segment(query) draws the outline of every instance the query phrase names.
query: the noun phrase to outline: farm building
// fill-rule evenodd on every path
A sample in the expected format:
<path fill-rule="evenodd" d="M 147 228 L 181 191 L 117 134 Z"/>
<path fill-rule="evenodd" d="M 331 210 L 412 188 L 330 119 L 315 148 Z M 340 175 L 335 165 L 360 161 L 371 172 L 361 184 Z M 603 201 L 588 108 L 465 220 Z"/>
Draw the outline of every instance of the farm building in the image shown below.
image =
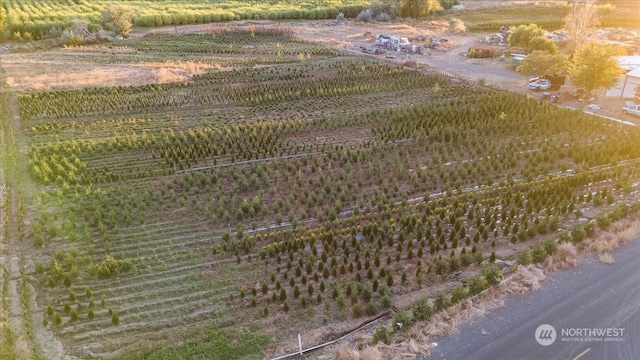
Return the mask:
<path fill-rule="evenodd" d="M 631 55 L 629 56 L 621 56 L 617 57 L 620 64 L 622 68 L 628 71 L 630 71 L 640 67 L 640 55 Z"/>
<path fill-rule="evenodd" d="M 640 56 L 623 56 L 619 57 L 620 64 L 624 69 L 628 71 L 625 75 L 623 75 L 619 82 L 610 89 L 606 90 L 605 96 L 610 97 L 631 98 L 635 97 L 636 91 L 640 83 Z"/>

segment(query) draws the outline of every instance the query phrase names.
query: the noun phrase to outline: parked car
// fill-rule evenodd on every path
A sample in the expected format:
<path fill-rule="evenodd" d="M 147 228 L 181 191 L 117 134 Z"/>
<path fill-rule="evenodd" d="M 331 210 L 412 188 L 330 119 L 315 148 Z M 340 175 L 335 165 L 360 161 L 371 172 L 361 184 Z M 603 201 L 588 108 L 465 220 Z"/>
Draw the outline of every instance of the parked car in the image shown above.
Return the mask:
<path fill-rule="evenodd" d="M 408 39 L 405 37 L 391 36 L 390 40 L 386 43 L 386 46 L 391 49 L 395 51 L 398 51 L 406 49 L 410 47 L 410 43 Z"/>
<path fill-rule="evenodd" d="M 602 107 L 596 104 L 592 104 L 594 103 L 584 106 L 583 111 L 583 112 L 594 113 L 595 113 L 602 109 Z"/>
<path fill-rule="evenodd" d="M 640 117 L 640 105 L 636 104 L 635 103 L 631 101 L 627 101 L 626 103 L 625 101 L 625 105 L 622 110 L 623 112 L 624 113 Z"/>
<path fill-rule="evenodd" d="M 537 91 L 544 90 L 549 90 L 551 86 L 551 81 L 550 81 L 546 79 L 539 79 L 537 80 L 528 82 L 528 86 L 529 90 Z"/>

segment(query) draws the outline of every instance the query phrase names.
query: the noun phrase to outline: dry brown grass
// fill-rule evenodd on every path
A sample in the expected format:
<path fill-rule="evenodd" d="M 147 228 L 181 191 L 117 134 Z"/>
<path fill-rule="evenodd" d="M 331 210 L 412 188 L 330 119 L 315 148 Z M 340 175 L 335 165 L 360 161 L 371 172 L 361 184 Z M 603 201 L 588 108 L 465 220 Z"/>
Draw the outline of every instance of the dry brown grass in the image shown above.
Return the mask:
<path fill-rule="evenodd" d="M 201 74 L 218 66 L 190 61 L 153 62 L 136 64 L 103 64 L 56 62 L 26 58 L 22 53 L 2 58 L 2 66 L 5 72 L 4 80 L 7 87 L 15 91 L 44 91 L 58 89 L 79 89 L 87 87 L 132 86 L 147 84 L 189 81 L 193 75 Z"/>
<path fill-rule="evenodd" d="M 341 344 L 337 351 L 336 356 L 336 360 L 360 360 L 360 356 L 358 352 L 349 348 L 348 348 L 346 344 Z"/>
<path fill-rule="evenodd" d="M 602 263 L 607 264 L 611 264 L 615 263 L 615 261 L 613 257 L 610 253 L 603 253 L 599 255 L 599 261 Z"/>
<path fill-rule="evenodd" d="M 600 254 L 610 252 L 622 245 L 627 243 L 640 235 L 640 220 L 637 215 L 630 218 L 621 220 L 613 224 L 606 230 L 597 230 L 593 236 L 584 240 L 580 245 L 579 249 L 581 253 L 587 253 L 592 252 Z"/>
<path fill-rule="evenodd" d="M 547 257 L 544 263 L 544 267 L 547 272 L 555 272 L 558 268 L 563 269 L 569 269 L 577 266 L 578 262 L 578 251 L 574 244 L 566 242 L 562 242 L 557 248 L 555 252 L 552 256 Z"/>
<path fill-rule="evenodd" d="M 462 322 L 474 316 L 481 316 L 487 311 L 504 305 L 503 294 L 521 294 L 539 289 L 546 276 L 542 268 L 532 265 L 518 267 L 514 275 L 500 285 L 489 290 L 473 298 L 465 300 L 447 309 L 434 314 L 429 320 L 415 324 L 405 333 L 400 333 L 394 336 L 397 342 L 391 345 L 378 344 L 377 348 L 381 350 L 384 359 L 413 359 L 417 354 L 430 355 L 431 350 L 430 339 L 437 337 L 454 333 Z"/>
<path fill-rule="evenodd" d="M 455 18 L 457 19 L 454 19 L 450 20 L 449 30 L 455 34 L 465 34 L 466 32 L 466 28 L 462 20 Z"/>
<path fill-rule="evenodd" d="M 473 316 L 484 314 L 488 310 L 500 307 L 504 305 L 503 299 L 499 297 L 501 291 L 494 288 L 484 293 L 473 299 L 467 299 L 447 309 L 434 314 L 429 320 L 416 323 L 405 333 L 395 335 L 395 339 L 401 340 L 391 345 L 379 344 L 377 347 L 382 351 L 384 359 L 405 359 L 414 358 L 419 354 L 430 356 L 431 348 L 430 339 L 436 337 L 454 333 L 459 325 L 465 320 Z"/>
<path fill-rule="evenodd" d="M 618 237 L 614 234 L 610 232 L 606 231 L 597 230 L 593 237 L 584 240 L 582 244 L 580 244 L 580 252 L 589 252 L 602 253 L 610 251 L 618 247 L 619 245 Z"/>
<path fill-rule="evenodd" d="M 148 69 L 150 68 L 154 83 L 163 83 L 192 80 L 193 75 L 202 74 L 213 68 L 220 68 L 220 65 L 211 65 L 197 62 L 189 61 L 182 62 L 178 61 L 167 61 L 169 62 L 155 63 L 143 63 L 137 66 Z"/>
<path fill-rule="evenodd" d="M 366 347 L 360 354 L 360 358 L 363 360 L 380 360 L 382 359 L 382 355 L 380 351 L 377 348 L 373 347 Z"/>
<path fill-rule="evenodd" d="M 133 54 L 138 53 L 138 50 L 132 47 L 124 46 L 91 45 L 91 46 L 82 45 L 76 46 L 68 46 L 64 45 L 62 49 L 64 51 L 76 53 L 79 52 L 94 52 L 98 51 L 107 54 Z"/>
<path fill-rule="evenodd" d="M 614 232 L 616 233 L 618 242 L 622 245 L 627 243 L 640 235 L 640 219 L 634 218 L 636 219 L 624 221 L 624 228 L 620 229 L 621 230 Z"/>
<path fill-rule="evenodd" d="M 546 276 L 541 268 L 531 265 L 526 266 L 518 266 L 515 272 L 509 280 L 501 284 L 501 290 L 506 293 L 513 294 L 524 294 L 539 289 Z"/>
<path fill-rule="evenodd" d="M 381 355 L 380 359 L 391 360 L 402 360 L 415 359 L 417 354 L 428 356 L 430 355 L 430 345 L 420 345 L 412 339 L 402 343 L 395 343 L 390 345 L 380 344 L 375 347 L 380 350 L 379 351 Z"/>
<path fill-rule="evenodd" d="M 394 24 L 389 26 L 388 25 L 389 30 L 405 34 L 418 35 L 420 32 L 420 30 L 410 25 L 404 24 Z"/>

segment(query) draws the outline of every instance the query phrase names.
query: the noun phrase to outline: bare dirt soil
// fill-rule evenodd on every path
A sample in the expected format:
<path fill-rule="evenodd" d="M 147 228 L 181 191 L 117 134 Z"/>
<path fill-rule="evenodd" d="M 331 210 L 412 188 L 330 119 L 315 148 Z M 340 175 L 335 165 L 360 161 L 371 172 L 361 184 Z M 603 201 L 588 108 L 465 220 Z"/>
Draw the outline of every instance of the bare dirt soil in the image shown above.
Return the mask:
<path fill-rule="evenodd" d="M 38 54 L 6 54 L 2 56 L 1 64 L 4 74 L 4 84 L 13 91 L 39 91 L 69 89 L 77 89 L 89 87 L 130 86 L 158 83 L 189 81 L 193 75 L 200 74 L 211 68 L 212 66 L 200 63 L 186 62 L 151 63 L 129 64 L 103 64 L 91 63 L 80 60 L 76 62 L 66 60 L 58 61 L 39 58 Z M 57 49 L 48 54 L 59 52 L 68 60 L 70 49 Z"/>

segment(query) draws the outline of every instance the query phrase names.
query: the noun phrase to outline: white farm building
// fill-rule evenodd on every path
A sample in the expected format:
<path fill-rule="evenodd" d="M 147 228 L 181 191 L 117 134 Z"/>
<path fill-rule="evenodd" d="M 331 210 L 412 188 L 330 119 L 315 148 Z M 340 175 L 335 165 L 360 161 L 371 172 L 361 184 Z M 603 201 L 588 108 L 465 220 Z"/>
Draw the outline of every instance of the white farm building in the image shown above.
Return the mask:
<path fill-rule="evenodd" d="M 630 98 L 634 98 L 637 90 L 640 85 L 640 55 L 635 55 L 633 56 L 622 56 L 618 57 L 621 66 L 628 71 L 625 75 L 623 75 L 619 82 L 610 89 L 606 90 L 605 97 Z"/>

